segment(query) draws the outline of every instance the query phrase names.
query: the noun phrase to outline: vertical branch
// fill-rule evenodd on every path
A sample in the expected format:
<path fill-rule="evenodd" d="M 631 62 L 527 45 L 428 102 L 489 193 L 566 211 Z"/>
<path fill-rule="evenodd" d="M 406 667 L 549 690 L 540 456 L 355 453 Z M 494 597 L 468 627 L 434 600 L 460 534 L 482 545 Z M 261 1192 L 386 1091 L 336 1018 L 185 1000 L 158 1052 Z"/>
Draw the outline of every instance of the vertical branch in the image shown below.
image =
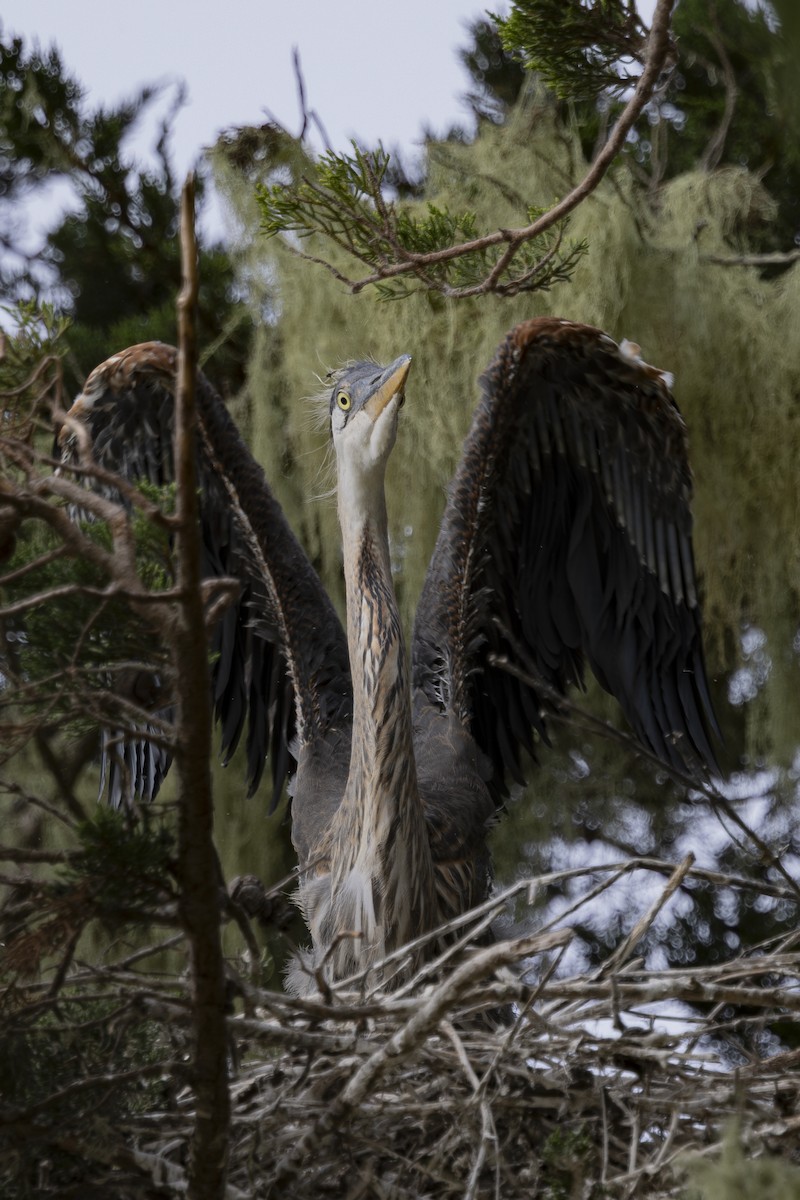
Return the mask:
<path fill-rule="evenodd" d="M 707 172 L 713 171 L 718 165 L 724 151 L 726 140 L 735 114 L 739 91 L 735 73 L 726 49 L 715 7 L 711 8 L 711 27 L 704 32 L 716 53 L 722 69 L 725 92 L 724 110 L 717 128 L 709 140 L 700 162 L 701 169 Z"/>
<path fill-rule="evenodd" d="M 191 947 L 195 1040 L 193 1069 L 197 1112 L 189 1175 L 190 1200 L 220 1200 L 224 1196 L 230 1114 L 225 1029 L 225 985 L 220 933 L 219 868 L 213 841 L 213 807 L 209 759 L 212 731 L 204 614 L 200 588 L 201 559 L 195 454 L 196 310 L 198 287 L 197 249 L 194 224 L 194 178 L 190 175 L 183 189 L 181 221 L 182 287 L 178 302 L 179 348 L 175 411 L 175 465 L 178 529 L 176 540 L 177 579 L 181 595 L 173 633 L 173 657 L 177 714 L 176 763 L 179 775 L 179 869 L 182 918 Z"/>

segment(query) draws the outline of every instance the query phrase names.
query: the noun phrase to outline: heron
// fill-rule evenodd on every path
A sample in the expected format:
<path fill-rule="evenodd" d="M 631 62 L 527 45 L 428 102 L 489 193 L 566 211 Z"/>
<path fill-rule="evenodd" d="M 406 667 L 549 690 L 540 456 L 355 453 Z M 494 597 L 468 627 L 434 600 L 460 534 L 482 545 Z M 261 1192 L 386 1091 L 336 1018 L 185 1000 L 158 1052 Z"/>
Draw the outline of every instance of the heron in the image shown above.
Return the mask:
<path fill-rule="evenodd" d="M 292 837 L 299 861 L 299 903 L 311 934 L 311 964 L 323 961 L 337 980 L 367 967 L 485 899 L 493 882 L 487 834 L 544 726 L 548 699 L 583 681 L 584 663 L 618 701 L 638 740 L 668 766 L 691 771 L 713 767 L 717 729 L 707 680 L 692 542 L 691 484 L 686 431 L 665 373 L 644 362 L 637 347 L 587 325 L 543 316 L 523 322 L 506 335 L 480 381 L 479 396 L 419 600 L 408 654 L 392 578 L 384 480 L 412 365 L 405 353 L 386 366 L 359 360 L 335 372 L 327 399 L 330 433 L 335 454 L 346 602 L 344 625 L 220 397 L 201 373 L 197 382 L 197 448 L 205 574 L 237 576 L 241 593 L 212 631 L 212 690 L 224 761 L 230 760 L 246 725 L 249 794 L 259 786 L 267 757 L 272 760 L 273 808 L 286 782 L 291 796 Z M 65 463 L 77 455 L 74 421 L 86 424 L 98 463 L 135 480 L 171 481 L 176 350 L 147 342 L 116 354 L 91 373 L 59 438 Z M 169 759 L 142 731 L 127 734 L 121 751 L 106 754 L 110 799 L 155 796 Z M 527 666 L 515 675 L 504 668 L 509 661 Z"/>

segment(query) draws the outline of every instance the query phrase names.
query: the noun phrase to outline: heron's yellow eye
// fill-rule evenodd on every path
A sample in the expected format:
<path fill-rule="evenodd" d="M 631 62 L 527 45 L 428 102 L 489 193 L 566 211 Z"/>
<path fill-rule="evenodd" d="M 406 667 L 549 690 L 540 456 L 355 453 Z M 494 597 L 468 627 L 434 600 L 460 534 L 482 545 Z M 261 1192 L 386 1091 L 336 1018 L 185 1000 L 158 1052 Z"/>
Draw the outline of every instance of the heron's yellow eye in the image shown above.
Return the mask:
<path fill-rule="evenodd" d="M 351 398 L 348 392 L 343 391 L 338 393 L 337 398 L 337 406 L 343 411 L 348 411 L 351 407 Z"/>

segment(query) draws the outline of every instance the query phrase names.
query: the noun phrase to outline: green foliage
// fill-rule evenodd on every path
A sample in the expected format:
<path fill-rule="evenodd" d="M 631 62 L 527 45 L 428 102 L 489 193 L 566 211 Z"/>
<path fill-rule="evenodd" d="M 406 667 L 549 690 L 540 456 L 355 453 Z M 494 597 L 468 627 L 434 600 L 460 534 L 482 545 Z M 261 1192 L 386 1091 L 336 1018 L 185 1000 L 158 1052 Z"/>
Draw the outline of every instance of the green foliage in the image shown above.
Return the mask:
<path fill-rule="evenodd" d="M 101 570 L 86 557 L 71 557 L 60 552 L 60 543 L 52 532 L 36 523 L 25 522 L 19 531 L 16 550 L 0 576 L 0 593 L 9 609 L 20 604 L 21 611 L 5 618 L 0 667 L 7 684 L 0 709 L 15 711 L 23 729 L 35 729 L 37 721 L 46 717 L 51 732 L 58 728 L 72 737 L 96 727 L 101 710 L 110 719 L 118 698 L 125 693 L 126 681 L 138 680 L 133 692 L 143 704 L 149 694 L 158 694 L 157 674 L 164 675 L 168 668 L 166 651 L 156 643 L 145 611 L 132 609 L 125 596 L 106 591 L 108 581 Z M 151 592 L 162 591 L 173 583 L 170 545 L 166 531 L 135 509 L 130 518 L 136 542 L 136 562 L 139 579 Z M 106 549 L 111 549 L 111 535 L 105 523 L 94 521 L 80 525 L 85 538 Z M 168 512 L 174 507 L 174 489 L 144 485 L 142 490 Z"/>
<path fill-rule="evenodd" d="M 142 582 L 150 592 L 162 591 L 174 584 L 174 571 L 170 538 L 165 528 L 154 521 L 137 509 L 133 509 L 130 516 L 137 551 L 137 572 Z M 165 515 L 170 516 L 175 513 L 177 490 L 175 482 L 159 486 L 140 479 L 137 489 Z"/>
<path fill-rule="evenodd" d="M 175 837 L 158 806 L 144 811 L 138 821 L 131 820 L 129 814 L 98 805 L 91 817 L 80 821 L 74 829 L 78 845 L 65 854 L 65 863 L 50 876 L 39 878 L 33 891 L 29 882 L 27 890 L 35 899 L 21 910 L 22 916 L 9 922 L 4 911 L 4 938 L 1 972 L 5 984 L 12 986 L 21 979 L 33 978 L 60 961 L 65 954 L 68 961 L 85 929 L 98 920 L 117 935 L 128 928 L 143 936 L 155 920 L 175 919 Z"/>
<path fill-rule="evenodd" d="M 11 1200 L 35 1200 L 44 1195 L 123 1195 L 109 1187 L 107 1172 L 92 1166 L 80 1152 L 80 1138 L 87 1144 L 106 1144 L 130 1116 L 152 1110 L 166 1101 L 170 1085 L 151 1067 L 166 1058 L 171 1049 L 162 1028 L 132 1011 L 123 1014 L 115 1001 L 78 998 L 61 998 L 57 1008 L 44 1004 L 14 1012 L 6 1008 L 0 1034 L 0 1092 L 6 1114 L 35 1110 L 35 1133 L 46 1142 L 50 1131 L 52 1142 L 46 1162 L 26 1142 L 7 1135 L 0 1142 L 0 1191 Z M 82 1093 L 75 1085 L 92 1077 L 105 1082 Z"/>
<path fill-rule="evenodd" d="M 625 64 L 642 61 L 645 30 L 634 4 L 625 0 L 514 0 L 508 17 L 494 17 L 505 50 L 521 57 L 528 69 L 539 73 L 549 88 L 562 99 L 595 99 L 604 88 L 619 94 L 637 77 L 637 72 L 625 68 Z"/>
<path fill-rule="evenodd" d="M 126 343 L 156 338 L 176 341 L 175 300 L 180 283 L 179 197 L 169 152 L 169 136 L 185 95 L 179 87 L 158 129 L 151 167 L 142 168 L 125 147 L 163 96 L 162 87 L 144 86 L 135 97 L 112 108 L 89 109 L 82 87 L 68 74 L 57 50 L 28 49 L 21 39 L 0 35 L 0 205 L 11 214 L 18 213 L 21 202 L 57 178 L 71 185 L 74 205 L 33 256 L 25 252 L 16 222 L 9 220 L 0 285 L 0 295 L 9 300 L 34 296 L 39 302 L 53 292 L 62 311 L 72 319 L 70 367 L 79 383 L 92 367 Z M 236 293 L 232 263 L 220 245 L 200 246 L 201 289 L 198 320 L 201 343 L 216 341 L 225 330 L 224 343 L 216 347 L 217 362 L 234 387 L 240 380 L 250 327 Z"/>
<path fill-rule="evenodd" d="M 50 406 L 58 400 L 58 387 L 61 377 L 61 361 L 66 353 L 65 336 L 70 323 L 50 305 L 37 306 L 33 301 L 20 301 L 15 305 L 1 310 L 14 328 L 14 335 L 4 337 L 0 365 L 0 407 L 4 417 L 0 436 L 28 441 L 39 422 L 40 435 L 47 426 Z"/>
<path fill-rule="evenodd" d="M 397 224 L 398 239 L 403 248 L 416 253 L 425 253 L 444 248 L 458 240 L 472 240 L 478 236 L 475 214 L 468 212 L 454 216 L 429 203 L 426 207 L 427 211 L 426 218 L 420 219 L 411 212 L 403 211 L 399 216 Z"/>
<path fill-rule="evenodd" d="M 17 552 L 6 568 L 9 574 L 29 564 L 33 567 L 26 575 L 5 586 L 7 602 L 37 594 L 43 598 L 42 604 L 29 607 L 25 622 L 27 632 L 24 662 L 26 674 L 32 677 L 46 674 L 48 668 L 75 662 L 76 649 L 82 645 L 86 663 L 101 664 L 131 654 L 153 640 L 141 628 L 131 629 L 131 621 L 122 618 L 126 610 L 125 600 L 110 595 L 95 614 L 81 589 L 103 589 L 107 581 L 98 567 L 86 557 L 75 559 L 63 556 L 33 565 L 60 544 L 53 534 L 37 525 L 25 524 Z M 137 543 L 137 570 L 141 580 L 151 591 L 160 591 L 171 585 L 173 575 L 167 533 L 139 512 L 133 512 L 131 520 Z M 81 532 L 91 541 L 107 549 L 111 549 L 111 534 L 104 522 L 92 521 L 80 523 Z M 146 486 L 150 498 L 164 497 L 167 511 L 174 503 L 174 489 Z M 58 589 L 56 604 L 59 619 L 47 601 L 48 592 Z"/>
<path fill-rule="evenodd" d="M 800 155 L 790 114 L 794 110 L 785 86 L 787 54 L 774 24 L 761 8 L 753 12 L 734 0 L 713 8 L 689 0 L 676 11 L 680 64 L 640 120 L 629 154 L 631 167 L 647 169 L 651 186 L 680 174 L 696 164 L 709 169 L 723 162 L 750 165 L 754 146 L 771 167 L 778 194 L 779 220 L 746 232 L 751 250 L 791 246 L 800 222 Z M 365 151 L 354 145 L 352 154 L 328 154 L 316 165 L 307 163 L 301 175 L 262 185 L 259 194 L 263 229 L 269 236 L 289 232 L 305 240 L 319 234 L 325 239 L 314 256 L 356 291 L 363 286 L 346 259 L 333 264 L 326 242 L 367 267 L 382 299 L 404 297 L 422 288 L 449 296 L 470 297 L 491 278 L 507 246 L 476 246 L 466 256 L 439 258 L 455 243 L 472 243 L 498 227 L 492 216 L 477 221 L 475 208 L 441 204 L 415 180 L 416 205 L 398 205 L 386 188 L 393 173 L 385 150 Z M 511 99 L 521 94 L 517 55 L 555 95 L 570 102 L 557 110 L 560 119 L 578 129 L 584 153 L 594 153 L 622 102 L 622 94 L 639 72 L 623 65 L 643 61 L 646 33 L 634 5 L 626 0 L 569 0 L 524 0 L 494 26 L 479 22 L 472 28 L 473 44 L 463 56 L 480 90 L 472 100 L 478 113 L 501 121 Z M 571 276 L 582 249 L 581 240 L 562 248 L 563 231 L 517 252 L 493 286 L 501 295 L 543 289 Z M 526 187 L 513 222 L 520 227 L 525 210 L 544 212 L 544 197 Z M 414 259 L 414 271 L 393 276 L 391 266 Z"/>
<path fill-rule="evenodd" d="M 362 151 L 354 141 L 350 155 L 327 151 L 316 164 L 316 181 L 303 176 L 294 190 L 283 184 L 259 185 L 256 190 L 262 209 L 262 230 L 269 238 L 285 231 L 307 236 L 316 231 L 324 233 L 342 245 L 341 238 L 348 238 L 351 220 L 377 226 L 378 222 L 370 199 L 380 192 L 390 156 L 380 146 L 372 152 Z M 354 252 L 358 241 L 354 237 L 344 242 L 345 247 Z M 313 216 L 313 225 L 306 215 L 306 207 Z"/>
<path fill-rule="evenodd" d="M 606 1188 L 594 1178 L 597 1172 L 596 1147 L 590 1132 L 582 1125 L 572 1125 L 567 1123 L 563 1128 L 549 1135 L 542 1145 L 541 1154 L 543 1173 L 546 1184 L 545 1194 L 549 1200 L 569 1200 L 578 1194 L 588 1200 L 599 1200 L 606 1195 Z"/>
<path fill-rule="evenodd" d="M 549 288 L 554 282 L 569 278 L 586 246 L 582 243 L 568 243 L 562 248 L 565 223 L 536 239 L 524 243 L 506 260 L 508 242 L 476 246 L 467 253 L 428 261 L 428 257 L 449 249 L 453 244 L 477 242 L 491 227 L 481 228 L 475 213 L 428 202 L 424 205 L 398 205 L 385 197 L 383 187 L 390 159 L 382 147 L 367 153 L 353 143 L 351 154 L 325 153 L 316 168 L 315 178 L 304 176 L 299 182 L 263 184 L 256 190 L 262 216 L 262 231 L 269 237 L 288 232 L 305 239 L 318 235 L 379 275 L 386 266 L 419 256 L 413 272 L 397 278 L 375 278 L 381 299 L 400 299 L 420 290 L 439 291 L 448 296 L 473 294 L 492 273 L 498 274 L 493 290 L 508 295 Z M 530 223 L 542 210 L 529 207 L 517 215 L 517 223 Z M 347 263 L 336 269 L 327 257 L 324 261 L 339 279 L 345 279 L 344 270 L 353 270 Z"/>
<path fill-rule="evenodd" d="M 71 988 L 55 999 L 78 944 L 86 945 L 85 931 L 99 921 L 105 931 L 107 967 L 116 955 L 108 949 L 108 934 L 113 934 L 121 947 L 128 932 L 140 940 L 155 921 L 175 920 L 175 836 L 155 808 L 136 822 L 106 808 L 98 808 L 91 819 L 82 821 L 76 829 L 78 846 L 52 875 L 23 885 L 27 902 L 3 909 L 4 939 L 0 968 L 0 1000 L 4 1009 L 0 1043 L 0 1082 L 6 1119 L 14 1108 L 39 1107 L 39 1135 L 50 1122 L 61 1128 L 73 1121 L 84 1127 L 93 1102 L 91 1091 L 69 1097 L 58 1092 L 92 1076 L 103 1078 L 104 1118 L 111 1121 L 154 1104 L 156 1098 L 151 1086 L 134 1072 L 166 1056 L 166 1039 L 131 1003 L 110 1000 L 107 987 Z M 53 972 L 57 981 L 50 993 L 36 985 L 39 979 Z M 8 1163 L 8 1155 L 0 1153 L 0 1180 Z M 114 1082 L 108 1077 L 128 1071 L 131 1077 Z"/>
<path fill-rule="evenodd" d="M 750 250 L 791 250 L 800 232 L 800 150 L 796 133 L 800 120 L 800 23 L 794 0 L 774 0 L 771 4 L 751 5 L 735 0 L 710 5 L 704 0 L 681 0 L 671 16 L 677 63 L 638 122 L 627 154 L 636 168 L 644 168 L 653 187 L 699 166 L 708 171 L 723 165 L 745 167 L 763 179 L 777 205 L 777 219 L 746 230 Z M 585 155 L 593 155 L 624 101 L 617 86 L 625 76 L 615 59 L 627 57 L 641 58 L 641 30 L 631 4 L 619 3 L 564 3 L 560 0 L 538 0 L 513 6 L 508 19 L 498 19 L 498 25 L 478 24 L 471 29 L 472 45 L 461 54 L 479 89 L 471 98 L 477 114 L 501 122 L 520 94 L 520 58 L 530 69 L 531 78 L 545 81 L 553 94 L 568 101 L 559 114 L 577 128 Z"/>
<path fill-rule="evenodd" d="M 14 401 L 10 393 L 19 387 L 44 359 L 52 356 L 60 357 L 66 352 L 63 342 L 64 336 L 69 326 L 69 320 L 49 304 L 38 305 L 33 301 L 20 301 L 16 305 L 3 307 L 2 311 L 14 326 L 14 336 L 5 338 L 0 364 L 0 391 L 5 409 Z"/>
<path fill-rule="evenodd" d="M 522 291 L 546 290 L 555 283 L 568 280 L 588 246 L 586 241 L 570 241 L 562 251 L 562 239 L 569 224 L 566 220 L 558 227 L 519 247 L 514 256 L 515 274 L 499 286 L 501 294 L 512 295 Z M 401 211 L 398 216 L 396 229 L 398 241 L 405 251 L 420 254 L 429 254 L 457 243 L 478 240 L 481 235 L 474 212 L 455 216 L 428 202 L 425 216 L 422 220 L 411 211 Z M 505 244 L 500 243 L 452 260 L 432 264 L 424 269 L 424 286 L 436 283 L 443 292 L 449 289 L 479 289 L 482 282 L 499 263 L 506 249 Z M 389 284 L 376 284 L 378 295 L 386 299 L 404 298 L 419 290 L 419 283 L 412 285 L 403 279 Z M 545 210 L 531 206 L 527 209 L 525 224 L 533 223 Z"/>
<path fill-rule="evenodd" d="M 777 218 L 761 228 L 753 225 L 745 230 L 750 248 L 787 250 L 793 246 L 800 229 L 800 142 L 797 136 L 797 78 L 787 75 L 788 63 L 796 62 L 800 44 L 785 36 L 766 7 L 731 2 L 710 6 L 702 0 L 682 0 L 675 13 L 674 28 L 679 50 L 678 66 L 669 82 L 661 108 L 667 145 L 660 152 L 666 157 L 669 175 L 673 177 L 700 163 L 709 168 L 731 163 L 761 177 L 778 207 Z M 732 105 L 729 124 L 726 115 L 727 104 Z"/>
<path fill-rule="evenodd" d="M 107 1025 L 107 1019 L 114 1014 L 110 1004 L 65 1000 L 60 1001 L 60 1012 L 42 1011 L 21 1029 L 21 1023 L 13 1019 L 4 1022 L 0 1042 L 0 1079 L 5 1103 L 20 1107 L 35 1103 L 84 1074 L 106 1075 L 112 1059 L 117 1070 L 156 1060 L 163 1045 L 156 1024 L 145 1021 L 130 1022 L 124 1038 Z M 104 1106 L 104 1115 L 109 1121 L 129 1111 L 142 1110 L 146 1107 L 140 1084 L 133 1084 L 126 1102 L 124 1086 L 109 1089 Z M 74 1102 L 65 1097 L 62 1106 L 53 1116 L 76 1116 L 71 1110 Z M 69 1028 L 73 1014 L 81 1027 L 74 1030 Z"/>
<path fill-rule="evenodd" d="M 167 826 L 157 808 L 143 811 L 139 820 L 132 822 L 125 814 L 106 807 L 97 807 L 91 818 L 77 827 L 80 848 L 59 875 L 68 889 L 88 884 L 93 917 L 115 924 L 129 924 L 135 921 L 138 928 L 144 928 L 159 909 L 176 896 L 171 881 L 174 876 L 175 838 L 172 829 Z"/>
<path fill-rule="evenodd" d="M 0 193 L 3 199 L 22 199 L 33 181 L 46 180 L 51 172 L 68 170 L 75 157 L 81 134 L 78 111 L 84 95 L 82 87 L 66 72 L 56 49 L 28 54 L 21 39 L 4 37 L 0 45 L 0 76 L 4 85 L 0 90 Z M 55 139 L 43 135 L 51 126 L 59 132 Z"/>

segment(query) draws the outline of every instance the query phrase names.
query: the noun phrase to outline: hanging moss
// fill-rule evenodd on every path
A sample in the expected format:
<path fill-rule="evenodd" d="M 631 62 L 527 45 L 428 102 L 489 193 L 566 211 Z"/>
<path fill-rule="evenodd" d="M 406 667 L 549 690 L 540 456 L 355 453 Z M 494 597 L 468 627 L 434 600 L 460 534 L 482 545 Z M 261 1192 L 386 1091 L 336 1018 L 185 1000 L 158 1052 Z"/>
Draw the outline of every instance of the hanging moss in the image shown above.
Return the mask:
<path fill-rule="evenodd" d="M 749 267 L 718 265 L 712 256 L 737 254 L 746 244 L 748 233 L 773 217 L 773 206 L 761 185 L 743 169 L 681 176 L 664 187 L 654 208 L 622 164 L 573 215 L 567 236 L 590 244 L 570 283 L 514 300 L 491 297 L 455 302 L 419 294 L 399 302 L 380 302 L 369 291 L 352 296 L 320 266 L 303 261 L 272 240 L 246 238 L 249 277 L 269 278 L 275 289 L 274 318 L 256 340 L 249 376 L 253 447 L 331 592 L 341 599 L 340 541 L 334 501 L 316 498 L 326 491 L 327 430 L 315 426 L 304 398 L 317 391 L 327 370 L 355 357 L 373 356 L 383 363 L 407 351 L 414 359 L 406 406 L 387 484 L 399 597 L 407 618 L 413 610 L 444 505 L 444 495 L 476 400 L 476 380 L 504 332 L 523 318 L 551 313 L 594 324 L 640 343 L 644 358 L 676 374 L 675 393 L 689 427 L 696 484 L 696 551 L 705 597 L 709 666 L 721 678 L 746 665 L 740 640 L 747 625 L 764 631 L 772 669 L 746 711 L 746 751 L 790 759 L 798 740 L 794 706 L 799 664 L 792 648 L 800 609 L 800 518 L 796 469 L 800 448 L 796 368 L 800 331 L 796 319 L 800 266 L 769 282 Z M 527 204 L 547 205 L 567 192 L 585 171 L 577 139 L 557 123 L 552 105 L 533 95 L 502 126 L 484 125 L 476 142 L 430 144 L 426 201 L 471 209 L 486 227 L 524 223 Z M 255 228 L 251 190 L 238 188 L 229 173 L 225 183 L 245 229 Z M 303 250 L 346 266 L 329 246 L 304 243 Z"/>
<path fill-rule="evenodd" d="M 741 1145 L 738 1127 L 733 1122 L 722 1144 L 721 1154 L 718 1160 L 696 1155 L 686 1156 L 684 1163 L 690 1182 L 683 1194 L 685 1200 L 744 1200 L 757 1196 L 762 1200 L 792 1200 L 800 1192 L 800 1170 L 795 1163 L 772 1154 L 753 1158 L 747 1157 Z"/>

